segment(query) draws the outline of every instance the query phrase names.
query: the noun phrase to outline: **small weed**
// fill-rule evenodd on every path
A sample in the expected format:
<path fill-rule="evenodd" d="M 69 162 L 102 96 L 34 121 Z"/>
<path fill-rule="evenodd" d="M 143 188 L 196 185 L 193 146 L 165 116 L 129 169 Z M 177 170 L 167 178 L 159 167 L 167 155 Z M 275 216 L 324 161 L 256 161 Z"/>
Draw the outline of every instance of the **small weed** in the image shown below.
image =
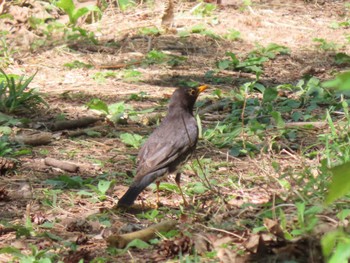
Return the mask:
<path fill-rule="evenodd" d="M 118 6 L 121 11 L 125 11 L 130 8 L 136 6 L 136 5 L 135 1 L 131 0 L 118 0 L 116 1 L 118 5 Z"/>
<path fill-rule="evenodd" d="M 350 20 L 346 20 L 348 21 L 336 22 L 332 22 L 330 26 L 331 28 L 335 29 L 342 28 L 346 28 L 350 27 Z"/>
<path fill-rule="evenodd" d="M 96 6 L 91 6 L 91 5 L 80 8 L 76 8 L 75 4 L 74 4 L 73 0 L 60 0 L 55 2 L 55 5 L 65 11 L 69 18 L 70 24 L 74 27 L 77 23 L 79 18 L 83 17 L 84 16 L 89 13 L 94 12 L 98 14 L 99 16 L 102 14 L 100 9 Z"/>
<path fill-rule="evenodd" d="M 117 73 L 112 71 L 106 71 L 102 72 L 97 72 L 93 74 L 92 79 L 93 79 L 98 83 L 105 83 L 107 78 L 115 78 L 117 75 Z"/>
<path fill-rule="evenodd" d="M 155 36 L 160 34 L 161 33 L 159 29 L 155 27 L 147 27 L 139 29 L 138 33 L 141 35 L 151 36 Z"/>
<path fill-rule="evenodd" d="M 140 218 L 147 219 L 153 221 L 157 221 L 155 220 L 160 219 L 164 217 L 164 215 L 160 214 L 160 212 L 158 210 L 154 209 L 149 211 L 148 211 L 141 214 L 136 215 Z"/>
<path fill-rule="evenodd" d="M 201 2 L 198 4 L 193 8 L 192 7 L 192 12 L 193 14 L 201 17 L 205 17 L 212 16 L 214 11 L 215 11 L 217 7 L 215 4 Z"/>
<path fill-rule="evenodd" d="M 146 92 L 142 92 L 142 91 L 138 93 L 134 93 L 129 96 L 129 100 L 139 101 L 143 101 L 146 97 L 147 99 L 148 94 Z"/>
<path fill-rule="evenodd" d="M 230 29 L 228 33 L 224 35 L 224 38 L 231 41 L 235 41 L 239 39 L 240 39 L 241 33 L 239 31 L 232 29 Z"/>
<path fill-rule="evenodd" d="M 6 40 L 6 35 L 10 33 L 7 31 L 2 30 L 1 32 L 0 30 L 0 58 L 1 56 L 0 68 L 4 68 L 11 64 L 13 61 L 13 54 L 17 52 L 11 48 L 8 44 Z"/>
<path fill-rule="evenodd" d="M 30 248 L 31 246 L 31 254 L 27 255 L 28 254 L 23 254 L 20 249 L 13 247 L 5 247 L 1 249 L 0 250 L 0 254 L 4 253 L 12 255 L 15 262 L 34 262 L 47 263 L 56 262 L 58 255 L 54 253 L 50 252 L 50 249 L 47 249 L 41 250 L 37 247 L 34 245 L 29 245 Z"/>
<path fill-rule="evenodd" d="M 16 78 L 6 74 L 1 68 L 0 70 L 1 74 L 0 77 L 0 111 L 9 113 L 13 113 L 20 110 L 26 110 L 36 108 L 39 104 L 44 104 L 48 106 L 41 96 L 33 89 L 28 89 L 29 84 L 33 79 L 35 77 L 36 73 L 24 81 L 24 76 L 20 77 L 18 81 L 16 81 L 17 77 Z"/>
<path fill-rule="evenodd" d="M 161 64 L 166 62 L 169 58 L 169 56 L 163 52 L 155 50 L 152 50 L 146 54 L 144 61 L 144 63 L 149 65 L 156 64 Z"/>
<path fill-rule="evenodd" d="M 89 69 L 93 68 L 93 65 L 84 63 L 80 61 L 76 60 L 75 61 L 63 64 L 65 65 L 63 66 L 69 69 L 74 69 L 78 68 Z"/>
<path fill-rule="evenodd" d="M 121 72 L 123 80 L 127 82 L 139 82 L 142 76 L 142 74 L 141 72 L 134 69 L 126 69 Z"/>
<path fill-rule="evenodd" d="M 120 138 L 123 143 L 127 145 L 137 149 L 140 148 L 141 145 L 143 141 L 143 137 L 137 134 L 123 133 L 121 135 L 120 133 Z"/>
<path fill-rule="evenodd" d="M 6 136 L 2 135 L 0 138 L 0 157 L 6 156 L 13 152 L 13 149 L 10 142 L 9 141 L 8 136 Z"/>
<path fill-rule="evenodd" d="M 335 63 L 339 65 L 349 65 L 350 63 L 350 56 L 345 53 L 337 53 L 335 56 Z"/>
<path fill-rule="evenodd" d="M 333 51 L 337 50 L 341 48 L 341 45 L 337 44 L 336 43 L 332 41 L 328 41 L 322 38 L 314 38 L 313 41 L 317 43 L 317 45 L 316 43 L 317 48 L 322 49 L 324 51 Z"/>
<path fill-rule="evenodd" d="M 259 46 L 248 54 L 247 58 L 243 60 L 239 60 L 235 54 L 231 52 L 226 52 L 226 55 L 230 57 L 230 59 L 226 59 L 218 62 L 217 67 L 222 70 L 226 69 L 241 70 L 247 72 L 253 72 L 258 75 L 259 75 L 263 72 L 262 67 L 264 62 L 273 59 L 278 55 L 283 55 L 289 53 L 289 49 L 283 46 L 276 44 L 272 43 L 265 47 Z"/>
<path fill-rule="evenodd" d="M 98 200 L 102 201 L 107 199 L 106 192 L 115 184 L 115 180 L 110 181 L 104 180 L 99 180 L 97 187 L 91 184 L 87 184 L 87 186 L 97 194 L 97 196 Z M 86 195 L 86 191 L 85 190 L 83 194 L 81 190 L 80 192 L 77 193 L 80 194 Z"/>

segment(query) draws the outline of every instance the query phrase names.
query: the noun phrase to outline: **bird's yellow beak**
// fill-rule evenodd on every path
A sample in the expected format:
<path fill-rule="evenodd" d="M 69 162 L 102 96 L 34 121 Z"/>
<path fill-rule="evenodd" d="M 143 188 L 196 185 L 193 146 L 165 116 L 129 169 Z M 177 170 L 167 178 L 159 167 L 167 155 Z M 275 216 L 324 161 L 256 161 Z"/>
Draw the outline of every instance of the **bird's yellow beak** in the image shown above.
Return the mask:
<path fill-rule="evenodd" d="M 200 93 L 204 91 L 208 88 L 210 87 L 207 85 L 202 85 L 198 87 L 198 92 Z"/>

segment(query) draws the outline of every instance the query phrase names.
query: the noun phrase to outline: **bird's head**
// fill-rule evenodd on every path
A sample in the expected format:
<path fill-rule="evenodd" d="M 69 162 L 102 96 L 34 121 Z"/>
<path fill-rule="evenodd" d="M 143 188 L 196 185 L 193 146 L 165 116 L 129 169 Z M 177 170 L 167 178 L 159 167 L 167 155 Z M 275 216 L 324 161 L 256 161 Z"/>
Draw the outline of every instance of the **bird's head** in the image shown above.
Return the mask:
<path fill-rule="evenodd" d="M 175 108 L 177 107 L 185 109 L 192 113 L 194 104 L 195 104 L 196 100 L 201 92 L 205 91 L 210 86 L 206 85 L 202 85 L 198 87 L 184 88 L 180 88 L 176 89 L 171 98 L 169 105 L 169 109 L 171 108 Z"/>

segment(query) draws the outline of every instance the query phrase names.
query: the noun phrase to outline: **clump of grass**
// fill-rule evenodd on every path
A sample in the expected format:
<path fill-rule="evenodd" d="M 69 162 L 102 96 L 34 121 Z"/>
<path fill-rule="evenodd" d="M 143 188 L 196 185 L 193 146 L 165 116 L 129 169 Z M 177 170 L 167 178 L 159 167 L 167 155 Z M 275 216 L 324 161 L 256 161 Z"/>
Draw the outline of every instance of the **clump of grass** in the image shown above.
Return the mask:
<path fill-rule="evenodd" d="M 0 70 L 0 111 L 7 113 L 13 113 L 17 112 L 21 110 L 29 110 L 34 108 L 41 104 L 48 105 L 41 96 L 33 89 L 27 88 L 33 79 L 35 77 L 36 73 L 24 80 L 24 75 L 20 77 L 16 75 L 7 75 L 1 68 Z"/>

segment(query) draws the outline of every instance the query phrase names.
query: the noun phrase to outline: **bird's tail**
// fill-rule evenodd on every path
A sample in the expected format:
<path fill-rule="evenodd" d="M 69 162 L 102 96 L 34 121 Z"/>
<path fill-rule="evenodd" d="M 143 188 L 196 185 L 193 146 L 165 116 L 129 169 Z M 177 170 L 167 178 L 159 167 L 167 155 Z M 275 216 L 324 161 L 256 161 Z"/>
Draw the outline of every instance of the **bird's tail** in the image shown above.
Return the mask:
<path fill-rule="evenodd" d="M 117 207 L 128 207 L 132 205 L 138 196 L 144 189 L 146 187 L 140 187 L 139 185 L 137 186 L 130 186 L 130 187 L 124 195 L 119 199 Z"/>
<path fill-rule="evenodd" d="M 141 180 L 135 181 L 134 182 L 123 196 L 119 199 L 117 207 L 128 207 L 132 205 L 136 199 L 139 194 L 149 185 L 157 179 L 161 178 L 167 172 L 168 168 L 162 168 L 151 173 L 144 175 Z"/>

